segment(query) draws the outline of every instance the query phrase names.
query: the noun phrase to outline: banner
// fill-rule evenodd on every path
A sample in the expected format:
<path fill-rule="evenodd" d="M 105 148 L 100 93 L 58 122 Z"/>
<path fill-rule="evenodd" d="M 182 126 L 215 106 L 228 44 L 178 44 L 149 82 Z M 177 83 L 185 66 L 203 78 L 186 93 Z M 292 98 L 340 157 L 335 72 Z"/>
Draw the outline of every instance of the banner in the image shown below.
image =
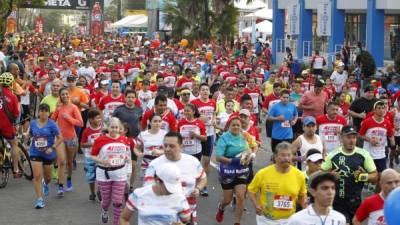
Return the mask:
<path fill-rule="evenodd" d="M 44 18 L 40 15 L 36 18 L 35 27 L 35 33 L 43 33 Z"/>
<path fill-rule="evenodd" d="M 11 14 L 7 17 L 6 24 L 6 33 L 13 33 L 17 32 L 17 6 L 13 4 Z"/>
<path fill-rule="evenodd" d="M 297 3 L 289 5 L 288 10 L 288 34 L 291 35 L 297 35 L 299 34 L 300 22 L 299 20 L 300 16 L 300 5 Z"/>
<path fill-rule="evenodd" d="M 102 35 L 103 33 L 103 15 L 102 8 L 99 2 L 95 2 L 91 12 L 91 25 L 90 34 L 93 35 Z"/>
<path fill-rule="evenodd" d="M 317 9 L 317 35 L 320 36 L 330 36 L 331 34 L 331 2 L 326 2 L 322 3 L 319 3 Z"/>
<path fill-rule="evenodd" d="M 89 10 L 90 8 L 90 0 L 45 0 L 43 5 L 37 5 L 33 4 L 31 0 L 27 0 L 19 7 L 22 8 L 36 8 L 57 9 L 64 9 L 85 10 Z"/>

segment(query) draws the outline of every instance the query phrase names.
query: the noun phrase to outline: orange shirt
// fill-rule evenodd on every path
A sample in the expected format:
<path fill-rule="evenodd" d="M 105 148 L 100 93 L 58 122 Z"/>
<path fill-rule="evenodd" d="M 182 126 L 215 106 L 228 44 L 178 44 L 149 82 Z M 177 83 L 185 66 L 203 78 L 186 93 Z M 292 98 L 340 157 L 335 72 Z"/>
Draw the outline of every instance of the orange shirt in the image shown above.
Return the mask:
<path fill-rule="evenodd" d="M 26 91 L 14 80 L 11 87 L 12 91 L 15 95 L 19 96 L 24 95 L 22 94 Z"/>
<path fill-rule="evenodd" d="M 77 137 L 77 135 L 75 131 L 75 126 L 83 127 L 83 121 L 81 115 L 81 113 L 77 106 L 71 103 L 71 104 L 66 105 L 60 104 L 56 110 L 52 115 L 52 119 L 54 119 L 57 123 L 59 127 L 62 137 L 67 140 L 73 139 Z"/>
<path fill-rule="evenodd" d="M 89 98 L 85 92 L 82 89 L 75 87 L 72 89 L 68 89 L 69 95 L 72 103 L 75 99 L 79 100 L 79 102 L 86 104 L 90 103 L 89 102 Z M 79 109 L 81 109 L 80 106 Z"/>

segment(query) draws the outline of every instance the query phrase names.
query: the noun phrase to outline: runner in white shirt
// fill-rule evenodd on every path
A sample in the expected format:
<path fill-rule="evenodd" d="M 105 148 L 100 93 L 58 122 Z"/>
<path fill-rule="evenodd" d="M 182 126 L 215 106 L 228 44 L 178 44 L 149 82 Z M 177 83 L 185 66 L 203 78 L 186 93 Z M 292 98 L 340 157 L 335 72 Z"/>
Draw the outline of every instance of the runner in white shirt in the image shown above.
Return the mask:
<path fill-rule="evenodd" d="M 96 73 L 93 67 L 88 65 L 90 64 L 85 60 L 87 59 L 81 59 L 82 65 L 83 63 L 82 67 L 79 68 L 77 72 L 78 74 L 78 76 L 83 76 L 87 79 L 89 83 L 94 79 L 96 78 Z"/>
<path fill-rule="evenodd" d="M 341 93 L 342 91 L 343 86 L 345 85 L 348 77 L 348 75 L 347 71 L 344 71 L 344 66 L 345 66 L 343 62 L 340 62 L 338 66 L 339 66 L 337 71 L 335 71 L 331 74 L 330 78 L 332 81 L 334 85 L 335 89 L 337 93 Z"/>
<path fill-rule="evenodd" d="M 311 204 L 306 208 L 298 212 L 290 217 L 286 225 L 311 225 L 309 224 L 318 225 L 346 225 L 346 220 L 344 216 L 340 213 L 334 210 L 333 210 L 332 206 L 335 196 L 336 189 L 335 185 L 337 181 L 335 175 L 327 172 L 315 172 L 310 178 L 308 184 L 308 189 L 312 196 L 311 200 L 312 204 Z"/>
<path fill-rule="evenodd" d="M 150 84 L 151 83 L 147 80 L 143 80 L 142 83 L 143 84 L 142 89 L 138 91 L 138 99 L 140 100 L 143 111 L 145 111 L 149 102 L 153 97 L 153 92 L 148 89 Z"/>
<path fill-rule="evenodd" d="M 154 179 L 154 183 L 155 184 L 136 189 L 129 197 L 126 203 L 126 206 L 121 216 L 120 225 L 129 225 L 129 222 L 134 212 L 138 211 L 138 225 L 180 225 L 188 223 L 190 220 L 190 209 L 182 189 L 181 178 L 181 174 L 179 169 L 174 163 L 166 163 L 157 168 Z"/>
<path fill-rule="evenodd" d="M 144 172 L 148 167 L 151 161 L 163 154 L 164 154 L 163 145 L 163 141 L 164 137 L 167 132 L 161 129 L 162 118 L 158 114 L 154 114 L 149 118 L 150 124 L 150 129 L 143 131 L 138 135 L 136 145 L 134 150 L 136 155 L 142 159 L 140 175 L 142 181 L 144 177 Z"/>
<path fill-rule="evenodd" d="M 195 157 L 182 153 L 181 154 L 182 148 L 183 140 L 182 136 L 178 133 L 174 132 L 170 132 L 165 135 L 164 142 L 164 154 L 151 162 L 146 172 L 144 180 L 144 185 L 150 185 L 154 184 L 154 180 L 157 169 L 161 166 L 166 163 L 173 163 L 179 167 L 181 174 L 181 179 L 184 192 L 190 206 L 191 212 L 191 220 L 192 224 L 197 224 L 196 212 L 197 202 L 197 198 L 200 194 L 200 190 L 203 189 L 207 182 L 206 174 L 199 161 Z"/>

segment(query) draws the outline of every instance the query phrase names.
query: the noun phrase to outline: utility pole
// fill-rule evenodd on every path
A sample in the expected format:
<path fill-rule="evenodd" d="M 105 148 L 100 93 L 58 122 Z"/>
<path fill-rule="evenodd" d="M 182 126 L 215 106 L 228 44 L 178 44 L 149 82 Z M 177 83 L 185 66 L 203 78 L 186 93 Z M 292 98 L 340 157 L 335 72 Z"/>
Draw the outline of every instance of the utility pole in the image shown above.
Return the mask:
<path fill-rule="evenodd" d="M 117 0 L 117 20 L 121 20 L 122 18 L 122 0 Z"/>

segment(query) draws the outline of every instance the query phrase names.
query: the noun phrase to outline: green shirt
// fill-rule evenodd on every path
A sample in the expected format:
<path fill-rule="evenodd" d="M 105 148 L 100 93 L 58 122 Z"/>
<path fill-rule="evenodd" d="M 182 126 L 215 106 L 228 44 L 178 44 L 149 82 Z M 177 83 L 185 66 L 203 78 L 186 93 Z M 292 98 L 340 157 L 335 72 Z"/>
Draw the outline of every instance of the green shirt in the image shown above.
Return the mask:
<path fill-rule="evenodd" d="M 348 153 L 343 151 L 342 147 L 340 147 L 330 152 L 321 166 L 321 170 L 328 171 L 339 169 L 340 173 L 340 176 L 338 184 L 336 188 L 337 189 L 336 196 L 338 198 L 347 200 L 356 198 L 360 198 L 362 189 L 365 184 L 362 182 L 357 182 L 354 176 L 354 172 L 359 169 L 359 167 L 363 168 L 367 173 L 371 173 L 376 171 L 376 167 L 372 158 L 366 150 L 356 147 L 352 153 Z"/>
<path fill-rule="evenodd" d="M 41 104 L 43 104 L 44 103 L 49 105 L 50 109 L 50 113 L 52 113 L 56 110 L 57 106 L 57 105 L 59 98 L 54 96 L 51 94 L 50 94 L 46 96 L 42 99 Z"/>

